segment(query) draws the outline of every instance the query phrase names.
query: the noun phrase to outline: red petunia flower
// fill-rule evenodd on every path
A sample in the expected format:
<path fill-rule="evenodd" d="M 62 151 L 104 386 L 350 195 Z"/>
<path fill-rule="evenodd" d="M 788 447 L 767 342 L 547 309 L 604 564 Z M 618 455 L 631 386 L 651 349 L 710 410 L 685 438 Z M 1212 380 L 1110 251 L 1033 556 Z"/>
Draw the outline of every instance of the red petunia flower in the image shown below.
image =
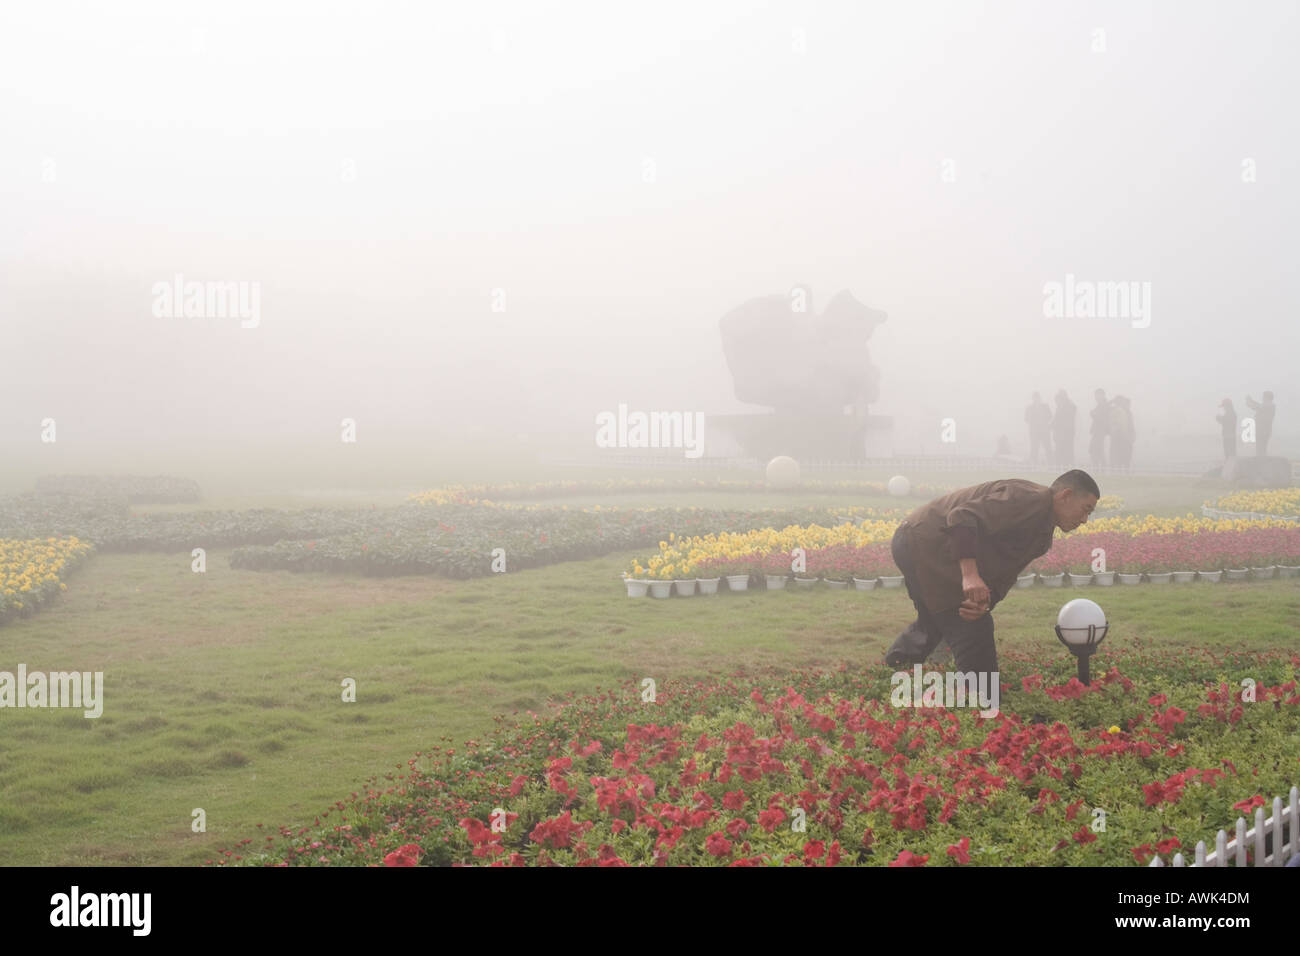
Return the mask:
<path fill-rule="evenodd" d="M 385 866 L 392 867 L 413 867 L 417 865 L 421 854 L 420 847 L 416 844 L 406 844 L 395 851 L 386 855 L 384 859 Z"/>
<path fill-rule="evenodd" d="M 928 859 L 928 855 L 916 855 L 908 850 L 902 850 L 896 860 L 887 865 L 891 867 L 915 867 L 924 866 Z"/>
<path fill-rule="evenodd" d="M 705 848 L 707 852 L 716 857 L 728 856 L 732 851 L 732 843 L 720 832 L 714 832 L 706 838 Z"/>
<path fill-rule="evenodd" d="M 955 845 L 949 845 L 947 848 L 947 854 L 956 859 L 957 864 L 967 864 L 970 860 L 969 851 L 970 841 L 970 837 L 964 837 Z"/>

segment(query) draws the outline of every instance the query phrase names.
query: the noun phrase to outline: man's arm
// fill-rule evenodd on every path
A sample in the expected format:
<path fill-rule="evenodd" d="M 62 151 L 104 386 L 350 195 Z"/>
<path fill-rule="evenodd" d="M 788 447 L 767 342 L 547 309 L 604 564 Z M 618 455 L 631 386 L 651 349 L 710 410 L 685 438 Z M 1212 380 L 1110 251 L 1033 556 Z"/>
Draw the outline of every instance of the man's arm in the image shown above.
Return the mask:
<path fill-rule="evenodd" d="M 1040 493 L 1012 485 L 1002 485 L 953 509 L 945 516 L 954 553 L 961 567 L 964 602 L 959 612 L 963 619 L 972 620 L 987 612 L 990 596 L 988 587 L 979 571 L 975 557 L 979 536 L 983 534 L 994 535 L 1010 530 L 1035 516 L 1041 503 Z"/>
<path fill-rule="evenodd" d="M 987 612 L 990 599 L 989 591 L 979 572 L 975 555 L 977 538 L 976 527 L 968 525 L 958 525 L 953 527 L 951 537 L 962 575 L 962 588 L 965 600 L 959 610 L 959 616 L 966 620 L 972 620 Z"/>

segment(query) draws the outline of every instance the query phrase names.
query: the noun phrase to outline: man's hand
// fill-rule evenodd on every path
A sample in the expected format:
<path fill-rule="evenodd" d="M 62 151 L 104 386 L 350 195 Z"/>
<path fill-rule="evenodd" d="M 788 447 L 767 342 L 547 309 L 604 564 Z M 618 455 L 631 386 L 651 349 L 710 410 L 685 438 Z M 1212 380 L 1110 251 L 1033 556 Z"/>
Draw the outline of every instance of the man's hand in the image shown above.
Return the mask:
<path fill-rule="evenodd" d="M 990 596 L 988 588 L 980 575 L 974 558 L 963 558 L 959 561 L 962 572 L 962 587 L 965 598 L 959 608 L 959 615 L 963 620 L 972 621 L 989 612 Z"/>
<path fill-rule="evenodd" d="M 975 605 L 983 605 L 986 610 L 990 599 L 989 590 L 971 559 L 963 559 L 962 587 L 965 599 Z"/>

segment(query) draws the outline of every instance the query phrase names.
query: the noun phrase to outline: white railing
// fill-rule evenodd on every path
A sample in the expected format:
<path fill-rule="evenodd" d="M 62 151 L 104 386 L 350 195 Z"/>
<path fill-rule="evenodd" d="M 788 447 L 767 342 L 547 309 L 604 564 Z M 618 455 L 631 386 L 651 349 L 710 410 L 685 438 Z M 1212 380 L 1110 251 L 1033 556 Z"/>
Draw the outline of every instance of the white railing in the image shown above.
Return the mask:
<path fill-rule="evenodd" d="M 1300 522 L 1300 515 L 1277 515 L 1255 512 L 1247 512 L 1227 511 L 1214 508 L 1204 504 L 1201 510 L 1204 517 L 1238 520 L 1274 520 Z"/>
<path fill-rule="evenodd" d="M 1054 477 L 1070 467 L 1077 467 L 1097 476 L 1137 475 L 1142 476 L 1200 476 L 1209 466 L 1202 462 L 1167 462 L 1160 466 L 1117 469 L 1080 463 L 1070 466 L 1051 464 L 1033 464 L 1019 459 L 948 455 L 912 455 L 841 460 L 799 459 L 801 469 L 809 472 L 830 471 L 858 471 L 875 468 L 904 472 L 908 470 L 925 471 L 987 471 L 1011 473 L 1037 473 Z M 681 450 L 669 450 L 662 454 L 624 454 L 612 451 L 593 456 L 539 455 L 539 463 L 564 467 L 635 467 L 680 468 L 703 471 L 712 469 L 764 471 L 767 462 L 753 457 L 710 457 L 686 458 Z"/>
<path fill-rule="evenodd" d="M 1281 797 L 1274 797 L 1271 816 L 1265 820 L 1263 807 L 1256 807 L 1254 826 L 1247 830 L 1245 818 L 1238 817 L 1234 836 L 1230 841 L 1222 828 L 1216 834 L 1215 849 L 1207 855 L 1204 841 L 1197 842 L 1194 861 L 1187 865 L 1181 853 L 1174 855 L 1171 866 L 1176 867 L 1209 867 L 1246 866 L 1247 846 L 1253 847 L 1252 862 L 1253 867 L 1284 867 L 1290 859 L 1300 853 L 1300 789 L 1294 786 L 1290 790 L 1288 805 L 1284 808 Z M 1158 854 L 1148 866 L 1159 867 L 1167 865 Z"/>

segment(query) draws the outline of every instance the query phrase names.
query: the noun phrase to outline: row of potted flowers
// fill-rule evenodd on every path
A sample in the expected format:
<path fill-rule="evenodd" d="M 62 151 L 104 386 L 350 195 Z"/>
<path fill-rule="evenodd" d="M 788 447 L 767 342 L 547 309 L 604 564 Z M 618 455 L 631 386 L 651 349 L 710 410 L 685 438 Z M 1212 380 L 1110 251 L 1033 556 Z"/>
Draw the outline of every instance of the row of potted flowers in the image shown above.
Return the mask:
<path fill-rule="evenodd" d="M 1261 515 L 1284 516 L 1296 521 L 1300 513 L 1300 487 L 1245 490 L 1230 493 L 1221 497 L 1212 505 L 1208 503 L 1203 507 L 1203 513 L 1227 515 Z"/>
<path fill-rule="evenodd" d="M 1127 574 L 1300 564 L 1300 526 L 1286 522 L 1235 522 L 1193 518 L 1130 517 L 1092 521 L 1074 533 L 1056 537 L 1051 550 L 1031 565 L 1029 571 L 1047 574 L 1112 570 Z M 674 580 L 742 573 L 803 574 L 841 580 L 898 574 L 890 559 L 889 544 L 897 525 L 889 520 L 866 520 L 830 527 L 815 525 L 762 528 L 741 532 L 685 536 L 669 535 L 656 553 L 634 560 L 626 569 L 628 576 L 640 580 Z M 705 563 L 724 559 L 735 567 L 706 574 L 698 570 Z M 806 553 L 807 567 L 798 567 L 796 557 Z"/>
<path fill-rule="evenodd" d="M 1029 587 L 1040 581 L 1048 587 L 1074 586 L 1155 583 L 1206 581 L 1261 580 L 1300 577 L 1300 566 L 1273 566 L 1236 569 L 1123 573 L 1114 571 L 1085 573 L 1029 574 L 1018 577 L 1016 587 Z M 753 576 L 750 572 L 708 578 L 659 580 L 624 578 L 629 597 L 649 596 L 660 598 L 718 593 L 721 581 L 725 578 L 729 591 L 747 591 Z M 810 588 L 822 582 L 832 589 L 874 590 L 878 587 L 893 588 L 903 587 L 903 577 L 899 575 L 885 575 L 866 579 L 853 576 L 847 580 L 813 576 L 763 574 L 761 578 L 767 590 L 782 590 L 791 580 L 797 588 Z"/>
<path fill-rule="evenodd" d="M 1085 586 L 1090 584 L 1109 586 L 1116 583 L 1128 585 L 1145 582 L 1154 583 L 1189 583 L 1195 581 L 1218 582 L 1222 580 L 1268 580 L 1276 577 L 1287 578 L 1300 576 L 1300 566 L 1271 565 L 1262 567 L 1236 568 L 1205 570 L 1152 571 L 1128 573 L 1112 571 L 1085 573 L 1064 572 L 1053 574 L 1032 573 L 1018 578 L 1017 587 L 1030 587 L 1038 580 L 1048 587 L 1059 587 L 1067 583 L 1072 586 Z"/>
<path fill-rule="evenodd" d="M 1089 574 L 1095 571 L 1113 571 L 1128 575 L 1147 573 L 1213 572 L 1226 569 L 1243 572 L 1248 569 L 1300 565 L 1300 526 L 1267 526 L 1228 531 L 1183 531 L 1132 535 L 1114 531 L 1071 536 L 1057 540 L 1050 551 L 1030 564 L 1026 571 L 1043 575 L 1070 574 Z M 1182 576 L 1174 580 L 1191 580 Z"/>
<path fill-rule="evenodd" d="M 675 593 L 679 596 L 692 596 L 696 594 L 715 594 L 719 592 L 722 579 L 727 582 L 726 589 L 733 592 L 749 590 L 749 585 L 753 576 L 746 572 L 709 578 L 674 580 L 639 580 L 628 577 L 624 578 L 629 597 L 640 597 L 648 595 L 658 598 L 668 598 Z M 831 589 L 874 590 L 877 586 L 888 588 L 902 587 L 904 578 L 900 575 L 863 579 L 854 577 L 848 580 L 792 575 L 765 575 L 760 576 L 766 590 L 784 590 L 790 580 L 798 588 L 810 588 L 823 582 Z"/>
<path fill-rule="evenodd" d="M 1031 586 L 1040 576 L 1046 586 L 1097 584 L 1137 584 L 1145 578 L 1153 583 L 1255 579 L 1296 576 L 1300 568 L 1300 527 L 1263 527 L 1232 531 L 1186 531 L 1134 535 L 1121 532 L 1104 532 L 1058 540 L 1052 550 L 1031 563 L 1017 586 Z M 787 576 L 794 576 L 798 586 L 809 586 L 823 578 L 832 587 L 871 589 L 879 579 L 883 586 L 900 586 L 902 577 L 892 561 L 889 542 L 879 541 L 871 543 L 835 543 L 824 547 L 760 550 L 745 553 L 733 545 L 714 557 L 697 548 L 676 550 L 672 544 L 646 567 L 635 561 L 625 573 L 631 595 L 645 594 L 650 582 L 658 582 L 665 598 L 673 587 L 682 595 L 717 585 L 693 583 L 730 577 L 732 591 L 747 587 L 751 575 L 766 580 L 770 589 L 782 588 Z"/>

